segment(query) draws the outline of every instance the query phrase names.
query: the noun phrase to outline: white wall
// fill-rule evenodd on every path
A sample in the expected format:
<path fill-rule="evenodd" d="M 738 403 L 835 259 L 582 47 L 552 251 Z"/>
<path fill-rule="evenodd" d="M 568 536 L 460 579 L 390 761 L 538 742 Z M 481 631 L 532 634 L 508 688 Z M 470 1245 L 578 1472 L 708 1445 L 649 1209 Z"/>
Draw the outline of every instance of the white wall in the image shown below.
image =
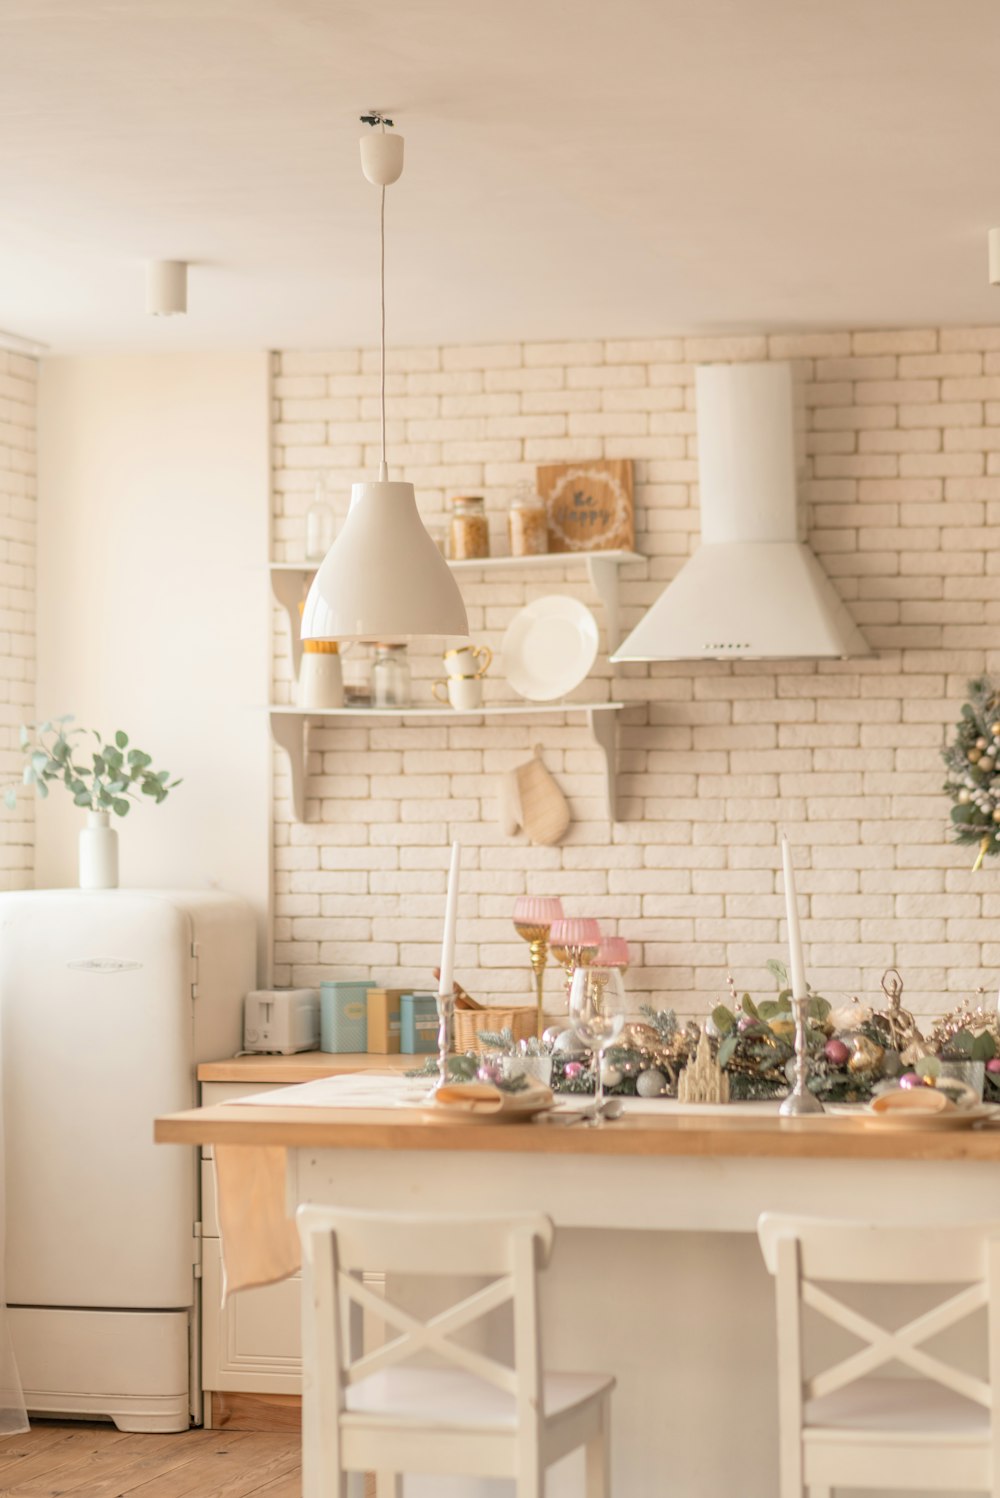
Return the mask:
<path fill-rule="evenodd" d="M 122 884 L 131 887 L 216 887 L 240 893 L 256 906 L 264 935 L 270 864 L 270 751 L 264 705 L 268 695 L 269 613 L 266 570 L 269 524 L 269 357 L 264 353 L 54 358 L 42 366 L 39 406 L 39 537 L 37 717 L 73 712 L 80 723 L 112 734 L 119 728 L 184 782 L 162 806 L 137 805 L 119 825 Z M 76 840 L 82 814 L 57 792 L 37 809 L 36 884 L 45 888 L 76 883 Z"/>
<path fill-rule="evenodd" d="M 35 636 L 36 418 L 37 366 L 33 359 L 0 348 L 0 780 L 5 785 L 18 782 L 25 762 L 19 747 L 18 726 L 33 714 L 35 670 Z M 22 793 L 15 811 L 0 809 L 0 889 L 22 889 L 32 885 L 34 830 L 34 807 L 31 797 Z"/>
<path fill-rule="evenodd" d="M 426 518 L 442 522 L 451 494 L 484 494 L 496 549 L 505 547 L 505 511 L 517 481 L 534 478 L 536 463 L 602 457 L 635 459 L 638 550 L 648 559 L 623 573 L 622 624 L 630 629 L 699 542 L 694 365 L 745 359 L 793 359 L 806 413 L 803 513 L 813 546 L 876 653 L 866 660 L 682 662 L 627 666 L 615 680 L 602 656 L 585 693 L 624 699 L 618 788 L 622 821 L 612 829 L 603 811 L 600 754 L 580 722 L 442 720 L 318 725 L 311 734 L 306 823 L 293 821 L 284 755 L 277 756 L 275 820 L 275 955 L 278 980 L 310 984 L 325 975 L 367 975 L 391 985 L 429 987 L 439 949 L 450 838 L 463 842 L 456 977 L 477 997 L 531 1003 L 528 951 L 510 922 L 518 893 L 561 894 L 570 915 L 595 916 L 632 945 L 629 994 L 703 1017 L 728 980 L 766 996 L 773 987 L 764 962 L 786 951 L 777 827 L 786 826 L 795 849 L 810 980 L 828 997 L 878 996 L 884 968 L 900 967 L 909 1009 L 937 1013 L 1000 978 L 996 863 L 972 875 L 970 850 L 952 843 L 940 755 L 973 675 L 1000 672 L 1000 326 L 394 349 L 389 372 L 390 464 L 414 484 Z M 284 351 L 276 364 L 273 491 L 276 556 L 301 557 L 303 522 L 318 472 L 330 472 L 338 495 L 378 464 L 377 356 L 368 350 Z M 574 821 L 559 848 L 531 847 L 502 833 L 496 809 L 499 773 L 528 759 L 536 741 L 570 802 Z M 461 576 L 473 637 L 497 650 L 514 612 L 539 593 L 574 592 L 604 618 L 590 585 L 557 562 L 551 570 Z M 415 700 L 428 705 L 441 658 L 413 650 Z M 275 699 L 292 699 L 286 624 L 276 633 Z M 486 691 L 510 699 L 498 653 Z M 550 972 L 547 991 L 554 1006 L 559 978 Z"/>

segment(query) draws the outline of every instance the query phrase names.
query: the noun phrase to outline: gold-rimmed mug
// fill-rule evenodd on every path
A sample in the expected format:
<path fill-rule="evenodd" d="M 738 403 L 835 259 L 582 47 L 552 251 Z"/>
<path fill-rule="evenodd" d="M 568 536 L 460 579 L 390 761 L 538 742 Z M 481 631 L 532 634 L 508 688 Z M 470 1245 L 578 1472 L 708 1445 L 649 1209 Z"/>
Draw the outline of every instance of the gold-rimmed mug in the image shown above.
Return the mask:
<path fill-rule="evenodd" d="M 492 661 L 492 650 L 488 647 L 469 644 L 448 649 L 443 653 L 443 661 L 446 673 L 451 678 L 481 678 L 487 673 Z"/>
<path fill-rule="evenodd" d="M 483 692 L 481 676 L 475 675 L 450 676 L 445 680 L 438 680 L 433 683 L 432 691 L 436 700 L 443 703 L 447 701 L 453 709 L 461 711 L 474 711 L 481 707 Z"/>

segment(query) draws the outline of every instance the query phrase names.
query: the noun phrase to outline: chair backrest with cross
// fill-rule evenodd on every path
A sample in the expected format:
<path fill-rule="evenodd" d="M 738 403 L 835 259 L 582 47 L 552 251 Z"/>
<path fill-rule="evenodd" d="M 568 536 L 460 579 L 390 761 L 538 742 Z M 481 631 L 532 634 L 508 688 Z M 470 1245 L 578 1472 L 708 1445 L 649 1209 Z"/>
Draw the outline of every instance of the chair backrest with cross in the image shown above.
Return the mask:
<path fill-rule="evenodd" d="M 941 1466 L 944 1488 L 977 1487 L 997 1493 L 1000 1480 L 1000 1223 L 886 1227 L 866 1223 L 765 1214 L 757 1225 L 766 1265 L 776 1282 L 782 1498 L 799 1498 L 805 1486 L 824 1492 L 835 1486 L 854 1487 L 849 1449 L 852 1429 L 865 1449 L 866 1487 L 905 1487 L 896 1458 L 910 1424 L 919 1442 L 920 1488 L 935 1489 L 935 1445 L 945 1454 Z M 889 1330 L 848 1303 L 829 1287 L 865 1285 L 942 1287 L 942 1298 L 903 1325 Z M 987 1380 L 926 1349 L 926 1343 L 977 1313 L 986 1313 L 990 1376 Z M 807 1374 L 803 1313 L 807 1308 L 864 1345 L 814 1374 Z M 955 1481 L 956 1444 L 977 1450 L 967 1465 L 970 1482 Z M 902 1364 L 910 1383 L 882 1378 L 888 1367 Z M 891 1383 L 896 1408 L 878 1408 Z M 906 1399 L 922 1383 L 919 1400 Z"/>
<path fill-rule="evenodd" d="M 437 1365 L 460 1370 L 511 1397 L 516 1407 L 516 1439 L 537 1447 L 543 1406 L 537 1273 L 548 1261 L 554 1237 L 551 1221 L 539 1214 L 475 1219 L 364 1213 L 307 1205 L 298 1212 L 308 1313 L 303 1320 L 304 1348 L 303 1456 L 306 1485 L 322 1471 L 327 1488 L 316 1482 L 315 1491 L 337 1492 L 335 1477 L 343 1465 L 338 1429 L 348 1403 L 350 1389 L 373 1376 L 397 1369 L 422 1355 L 432 1354 Z M 393 1275 L 480 1282 L 469 1294 L 459 1289 L 453 1303 L 424 1322 L 390 1299 Z M 513 1357 L 510 1365 L 453 1338 L 507 1304 L 513 1311 Z M 386 1326 L 386 1341 L 367 1352 L 358 1343 L 359 1312 L 371 1312 Z M 361 1275 L 379 1270 L 388 1277 L 387 1298 L 379 1297 Z M 309 1386 L 309 1369 L 317 1370 L 313 1388 Z"/>

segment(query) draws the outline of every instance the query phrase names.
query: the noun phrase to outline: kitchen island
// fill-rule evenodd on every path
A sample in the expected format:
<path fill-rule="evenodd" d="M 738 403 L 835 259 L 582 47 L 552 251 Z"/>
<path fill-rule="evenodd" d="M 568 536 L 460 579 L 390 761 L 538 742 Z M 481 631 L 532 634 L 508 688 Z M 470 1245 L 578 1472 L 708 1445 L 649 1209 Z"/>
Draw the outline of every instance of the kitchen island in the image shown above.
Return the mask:
<path fill-rule="evenodd" d="M 1000 1173 L 1000 1130 L 881 1132 L 843 1115 L 780 1121 L 772 1104 L 735 1105 L 715 1110 L 660 1102 L 601 1129 L 544 1124 L 488 1125 L 401 1109 L 304 1108 L 226 1104 L 158 1119 L 155 1137 L 164 1143 L 270 1144 L 288 1149 L 287 1202 L 320 1201 L 358 1208 L 466 1212 L 545 1210 L 561 1230 L 544 1287 L 546 1357 L 550 1367 L 606 1369 L 617 1375 L 613 1439 L 615 1493 L 628 1498 L 773 1498 L 777 1491 L 777 1422 L 772 1290 L 754 1238 L 757 1216 L 767 1209 L 899 1223 L 991 1217 Z M 408 1494 L 501 1494 L 503 1485 L 408 1485 Z M 551 1498 L 580 1493 L 579 1475 L 569 1461 L 551 1475 Z"/>

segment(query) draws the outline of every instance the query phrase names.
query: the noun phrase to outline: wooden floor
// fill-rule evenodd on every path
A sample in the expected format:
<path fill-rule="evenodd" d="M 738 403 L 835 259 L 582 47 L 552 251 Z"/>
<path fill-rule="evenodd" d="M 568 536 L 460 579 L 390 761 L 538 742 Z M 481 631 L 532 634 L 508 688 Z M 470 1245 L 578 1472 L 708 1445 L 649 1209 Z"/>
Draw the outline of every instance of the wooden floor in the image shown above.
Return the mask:
<path fill-rule="evenodd" d="M 286 1434 L 194 1430 L 178 1435 L 125 1435 L 108 1425 L 35 1422 L 28 1433 L 0 1439 L 0 1498 L 157 1498 L 301 1498 L 299 1436 Z"/>

